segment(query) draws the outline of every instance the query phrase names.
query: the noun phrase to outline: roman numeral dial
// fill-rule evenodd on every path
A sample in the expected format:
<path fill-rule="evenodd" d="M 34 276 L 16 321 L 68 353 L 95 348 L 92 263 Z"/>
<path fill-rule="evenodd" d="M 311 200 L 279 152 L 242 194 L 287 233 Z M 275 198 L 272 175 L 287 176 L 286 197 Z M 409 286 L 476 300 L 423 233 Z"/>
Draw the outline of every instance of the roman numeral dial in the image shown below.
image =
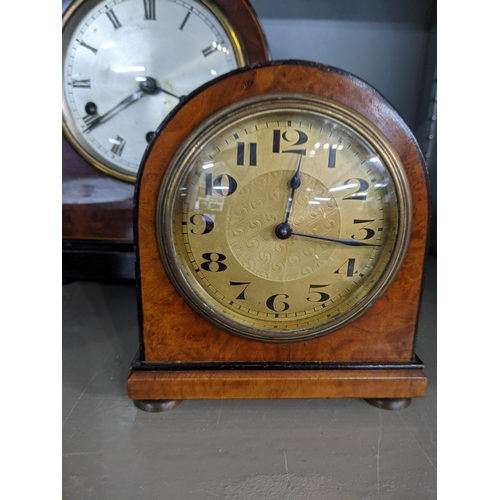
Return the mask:
<path fill-rule="evenodd" d="M 63 19 L 63 130 L 67 138 L 90 164 L 119 179 L 134 182 L 145 150 L 151 142 L 155 131 L 171 110 L 193 90 L 213 78 L 246 64 L 244 46 L 229 20 L 211 4 L 192 0 L 96 0 L 91 2 L 83 2 Z M 245 161 L 248 166 L 256 162 L 253 146 L 248 144 Z M 89 113 L 86 107 L 91 102 L 97 110 Z M 216 184 L 211 189 L 219 189 Z"/>

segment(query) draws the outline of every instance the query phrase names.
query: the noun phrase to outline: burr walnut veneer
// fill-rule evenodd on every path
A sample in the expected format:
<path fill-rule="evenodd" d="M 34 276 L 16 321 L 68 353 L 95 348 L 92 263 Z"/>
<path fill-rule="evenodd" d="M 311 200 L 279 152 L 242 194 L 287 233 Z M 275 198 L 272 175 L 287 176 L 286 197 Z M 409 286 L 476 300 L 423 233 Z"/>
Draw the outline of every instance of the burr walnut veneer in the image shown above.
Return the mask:
<path fill-rule="evenodd" d="M 137 256 L 138 294 L 140 329 L 140 350 L 133 364 L 128 383 L 129 398 L 158 402 L 191 398 L 361 398 L 382 401 L 408 401 L 412 398 L 425 396 L 426 379 L 415 351 L 429 224 L 429 200 L 427 175 L 420 151 L 409 129 L 388 102 L 364 82 L 346 72 L 318 64 L 292 61 L 261 64 L 237 71 L 199 89 L 183 106 L 177 107 L 163 126 L 144 160 L 138 177 L 135 212 L 135 241 Z M 164 173 L 186 137 L 210 116 L 235 102 L 250 97 L 263 96 L 273 92 L 302 92 L 334 100 L 364 116 L 386 137 L 401 159 L 410 188 L 412 212 L 409 243 L 399 271 L 381 297 L 362 315 L 334 332 L 311 339 L 280 343 L 251 340 L 227 332 L 198 315 L 179 294 L 166 273 L 158 247 L 156 229 L 157 202 Z"/>

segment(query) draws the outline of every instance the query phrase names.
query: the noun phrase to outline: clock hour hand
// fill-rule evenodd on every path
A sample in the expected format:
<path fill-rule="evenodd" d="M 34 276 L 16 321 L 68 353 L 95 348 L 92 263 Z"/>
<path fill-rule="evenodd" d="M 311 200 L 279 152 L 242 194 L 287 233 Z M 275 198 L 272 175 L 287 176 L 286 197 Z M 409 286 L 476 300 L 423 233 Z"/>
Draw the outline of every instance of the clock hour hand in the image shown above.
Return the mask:
<path fill-rule="evenodd" d="M 284 224 L 287 224 L 291 210 L 294 196 L 295 192 L 300 186 L 301 182 L 300 175 L 300 169 L 302 157 L 300 153 L 298 165 L 296 171 L 294 175 L 290 181 L 290 186 L 292 189 L 290 196 L 288 200 L 285 216 Z"/>
<path fill-rule="evenodd" d="M 89 123 L 87 127 L 83 132 L 87 132 L 91 130 L 97 126 L 108 120 L 120 112 L 132 103 L 140 99 L 144 94 L 143 90 L 138 90 L 123 100 L 106 113 L 102 115 L 98 115 Z"/>

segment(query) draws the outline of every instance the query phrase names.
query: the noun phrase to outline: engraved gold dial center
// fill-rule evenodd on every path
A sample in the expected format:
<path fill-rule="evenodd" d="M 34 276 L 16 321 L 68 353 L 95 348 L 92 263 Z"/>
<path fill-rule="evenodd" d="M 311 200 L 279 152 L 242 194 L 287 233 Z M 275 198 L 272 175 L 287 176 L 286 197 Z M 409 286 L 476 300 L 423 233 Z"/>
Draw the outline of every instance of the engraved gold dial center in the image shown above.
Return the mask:
<path fill-rule="evenodd" d="M 262 278 L 275 281 L 291 281 L 308 275 L 320 268 L 329 258 L 333 250 L 332 245 L 326 242 L 297 240 L 292 238 L 285 240 L 276 236 L 276 227 L 282 222 L 290 193 L 289 183 L 291 174 L 289 170 L 278 170 L 262 174 L 238 189 L 228 211 L 227 237 L 228 245 L 240 265 L 253 274 Z M 299 232 L 322 235 L 338 238 L 340 230 L 340 216 L 336 202 L 324 184 L 310 175 L 303 173 L 301 186 L 295 195 L 288 225 Z"/>

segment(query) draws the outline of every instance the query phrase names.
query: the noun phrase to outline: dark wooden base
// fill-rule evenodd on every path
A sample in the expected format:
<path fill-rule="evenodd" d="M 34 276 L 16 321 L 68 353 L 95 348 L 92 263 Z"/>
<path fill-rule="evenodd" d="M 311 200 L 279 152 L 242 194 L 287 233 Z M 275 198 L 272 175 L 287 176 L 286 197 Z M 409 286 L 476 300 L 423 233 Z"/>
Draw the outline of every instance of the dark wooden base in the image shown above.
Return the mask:
<path fill-rule="evenodd" d="M 265 399 L 356 398 L 365 399 L 372 404 L 374 400 L 381 401 L 392 401 L 394 406 L 415 397 L 424 397 L 427 379 L 420 369 L 361 369 L 321 370 L 185 370 L 174 371 L 160 370 L 136 370 L 131 373 L 128 380 L 128 396 L 135 401 L 177 401 L 187 399 Z"/>

